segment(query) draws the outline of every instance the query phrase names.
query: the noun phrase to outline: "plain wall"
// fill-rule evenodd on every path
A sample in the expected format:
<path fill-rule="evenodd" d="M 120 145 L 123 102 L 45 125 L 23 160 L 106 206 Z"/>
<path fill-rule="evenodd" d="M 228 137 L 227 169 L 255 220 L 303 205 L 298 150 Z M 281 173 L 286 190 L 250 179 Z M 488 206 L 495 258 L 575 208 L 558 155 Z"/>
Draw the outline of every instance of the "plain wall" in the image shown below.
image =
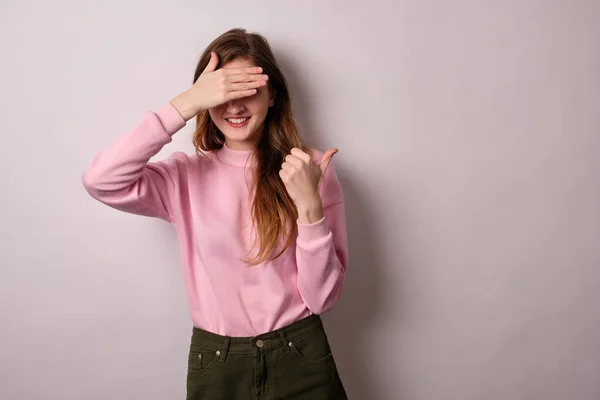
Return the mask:
<path fill-rule="evenodd" d="M 344 293 L 336 308 L 324 316 L 342 378 L 352 399 L 455 400 L 596 400 L 600 398 L 600 5 L 598 1 L 517 0 L 495 1 L 226 1 L 11 1 L 2 1 L 0 8 L 1 157 L 0 300 L 0 398 L 8 400 L 59 399 L 184 399 L 187 350 L 191 333 L 175 230 L 163 221 L 116 212 L 90 198 L 81 185 L 81 175 L 97 151 L 136 124 L 146 110 L 156 110 L 191 85 L 197 58 L 210 41 L 233 26 L 259 32 L 268 38 L 289 82 L 302 134 L 321 151 L 334 146 L 341 149 L 334 159 L 347 199 L 350 264 Z M 192 120 L 155 159 L 179 150 L 191 152 Z"/>

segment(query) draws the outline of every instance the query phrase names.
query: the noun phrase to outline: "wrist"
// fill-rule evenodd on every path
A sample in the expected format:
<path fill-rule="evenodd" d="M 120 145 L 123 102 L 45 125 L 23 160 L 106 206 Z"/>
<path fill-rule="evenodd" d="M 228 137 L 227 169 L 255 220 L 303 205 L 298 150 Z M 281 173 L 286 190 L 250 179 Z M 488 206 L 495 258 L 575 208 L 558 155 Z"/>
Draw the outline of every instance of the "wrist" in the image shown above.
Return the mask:
<path fill-rule="evenodd" d="M 318 200 L 316 199 L 306 204 L 301 205 L 297 207 L 298 213 L 298 223 L 303 224 L 312 224 L 319 221 L 324 217 L 321 199 L 319 198 Z"/>
<path fill-rule="evenodd" d="M 175 109 L 176 109 L 185 121 L 192 119 L 200 110 L 194 104 L 192 100 L 193 98 L 189 90 L 188 90 L 181 93 L 171 100 L 171 103 Z"/>

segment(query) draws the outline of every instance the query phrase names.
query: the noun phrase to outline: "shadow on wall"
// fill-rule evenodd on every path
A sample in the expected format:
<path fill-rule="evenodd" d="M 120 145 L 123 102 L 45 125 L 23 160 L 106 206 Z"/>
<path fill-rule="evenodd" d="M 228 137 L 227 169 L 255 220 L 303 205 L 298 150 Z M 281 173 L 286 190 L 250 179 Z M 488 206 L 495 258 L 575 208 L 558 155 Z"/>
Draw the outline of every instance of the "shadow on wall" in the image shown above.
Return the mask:
<path fill-rule="evenodd" d="M 366 349 L 372 348 L 371 324 L 378 319 L 378 314 L 382 311 L 383 287 L 381 280 L 382 261 L 378 247 L 378 233 L 372 224 L 373 220 L 368 199 L 352 178 L 352 173 L 336 162 L 336 169 L 345 195 L 349 253 L 349 265 L 342 296 L 334 308 L 323 316 L 324 321 L 341 377 L 350 399 L 363 400 L 382 399 L 382 390 L 377 388 L 377 381 L 373 375 L 373 368 L 364 360 L 372 360 L 377 357 L 365 354 Z M 312 124 L 310 98 L 302 89 L 301 80 L 292 67 L 298 65 L 291 56 L 281 52 L 276 52 L 277 60 L 288 82 L 294 106 L 294 111 L 302 135 L 311 146 L 315 146 L 324 151 L 317 129 Z"/>

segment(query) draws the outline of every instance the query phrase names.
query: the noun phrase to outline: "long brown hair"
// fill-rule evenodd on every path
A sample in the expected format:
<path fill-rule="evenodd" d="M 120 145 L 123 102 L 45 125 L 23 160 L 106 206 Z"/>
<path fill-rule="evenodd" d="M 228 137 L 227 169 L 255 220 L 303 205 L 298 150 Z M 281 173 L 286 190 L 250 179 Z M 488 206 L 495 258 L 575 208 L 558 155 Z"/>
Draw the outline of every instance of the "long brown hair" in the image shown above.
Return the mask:
<path fill-rule="evenodd" d="M 244 58 L 263 68 L 263 72 L 269 76 L 268 84 L 274 97 L 274 104 L 269 109 L 264 122 L 264 132 L 254 154 L 256 163 L 250 193 L 254 195 L 251 213 L 259 244 L 258 253 L 252 259 L 243 261 L 253 264 L 259 264 L 268 259 L 281 240 L 285 240 L 283 248 L 273 259 L 278 258 L 291 244 L 297 231 L 296 221 L 298 217 L 297 209 L 279 176 L 279 172 L 286 156 L 294 146 L 312 154 L 310 149 L 306 147 L 301 138 L 293 115 L 287 82 L 278 66 L 268 41 L 259 33 L 248 33 L 245 29 L 235 28 L 224 33 L 207 46 L 198 63 L 194 76 L 194 83 L 206 67 L 210 59 L 210 52 L 215 51 L 220 61 L 216 68 L 238 58 Z M 197 152 L 217 150 L 223 147 L 225 140 L 224 135 L 213 122 L 208 111 L 204 110 L 197 115 L 193 142 Z"/>

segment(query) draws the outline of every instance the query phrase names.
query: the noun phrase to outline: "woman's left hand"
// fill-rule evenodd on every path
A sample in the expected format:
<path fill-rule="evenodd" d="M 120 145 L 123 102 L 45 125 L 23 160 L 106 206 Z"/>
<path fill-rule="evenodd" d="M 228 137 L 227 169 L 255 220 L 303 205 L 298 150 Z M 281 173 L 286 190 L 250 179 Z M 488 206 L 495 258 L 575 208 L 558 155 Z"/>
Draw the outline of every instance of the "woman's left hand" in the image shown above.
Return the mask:
<path fill-rule="evenodd" d="M 318 221 L 323 218 L 322 204 L 319 192 L 321 182 L 327 168 L 334 154 L 339 150 L 335 148 L 325 152 L 321 160 L 318 164 L 313 161 L 310 155 L 297 148 L 292 148 L 291 154 L 287 155 L 280 171 L 279 174 L 290 196 L 294 202 L 298 210 L 299 216 L 299 223 L 310 224 Z"/>

